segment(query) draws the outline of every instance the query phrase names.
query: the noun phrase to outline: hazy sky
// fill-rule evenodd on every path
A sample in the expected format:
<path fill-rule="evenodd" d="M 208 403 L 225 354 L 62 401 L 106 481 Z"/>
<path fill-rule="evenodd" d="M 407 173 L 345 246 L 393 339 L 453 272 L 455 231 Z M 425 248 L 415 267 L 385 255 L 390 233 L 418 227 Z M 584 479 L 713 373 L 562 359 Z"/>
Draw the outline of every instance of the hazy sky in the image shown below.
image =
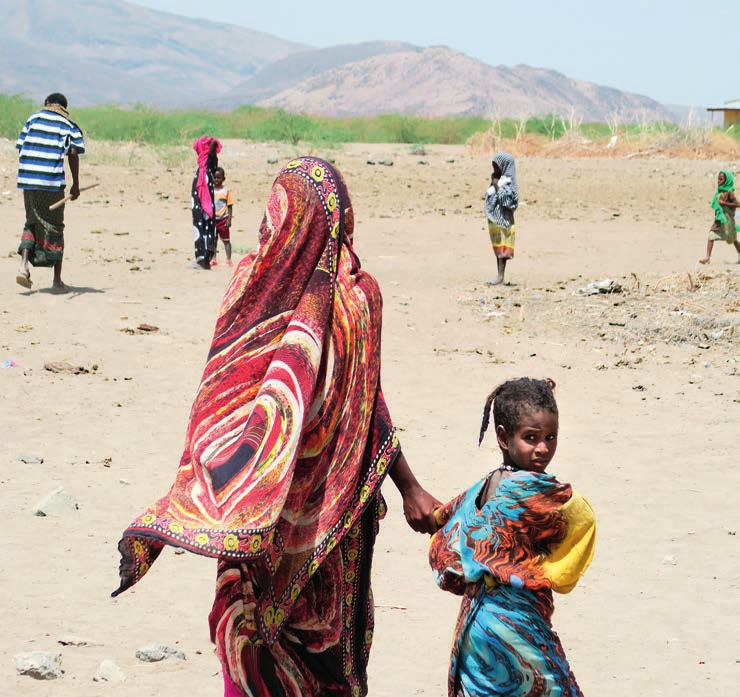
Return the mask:
<path fill-rule="evenodd" d="M 649 96 L 663 103 L 700 107 L 714 106 L 730 99 L 740 99 L 740 0 L 726 2 L 649 0 L 620 0 L 616 2 L 565 0 L 542 0 L 487 2 L 480 0 L 430 0 L 386 0 L 334 2 L 325 5 L 282 0 L 249 3 L 242 0 L 137 0 L 135 4 L 193 17 L 203 17 L 239 25 L 317 47 L 373 40 L 400 40 L 423 46 L 444 44 L 492 65 L 515 65 L 521 63 L 558 70 L 568 76 Z"/>

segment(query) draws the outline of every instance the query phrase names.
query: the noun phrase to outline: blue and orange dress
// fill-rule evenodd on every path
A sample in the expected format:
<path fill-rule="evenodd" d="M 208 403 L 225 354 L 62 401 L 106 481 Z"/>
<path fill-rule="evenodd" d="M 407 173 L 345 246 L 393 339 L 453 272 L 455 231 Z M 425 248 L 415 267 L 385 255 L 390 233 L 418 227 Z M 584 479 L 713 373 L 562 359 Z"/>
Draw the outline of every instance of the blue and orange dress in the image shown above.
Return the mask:
<path fill-rule="evenodd" d="M 589 502 L 550 474 L 515 471 L 501 477 L 493 493 L 487 496 L 487 478 L 479 482 L 438 511 L 438 520 L 445 525 L 432 537 L 429 557 L 436 581 L 441 588 L 463 596 L 454 636 L 448 683 L 448 697 L 478 697 L 497 695 L 512 697 L 578 697 L 582 695 L 565 656 L 561 642 L 552 627 L 553 591 L 565 593 L 573 589 L 592 560 L 595 541 L 595 520 Z"/>

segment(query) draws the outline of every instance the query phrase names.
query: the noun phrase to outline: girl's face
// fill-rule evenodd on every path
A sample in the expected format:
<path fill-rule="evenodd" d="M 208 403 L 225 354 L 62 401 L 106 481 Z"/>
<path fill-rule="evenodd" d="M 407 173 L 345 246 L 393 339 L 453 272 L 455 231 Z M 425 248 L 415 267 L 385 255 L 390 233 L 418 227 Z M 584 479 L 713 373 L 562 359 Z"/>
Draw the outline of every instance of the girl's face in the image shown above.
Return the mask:
<path fill-rule="evenodd" d="M 726 180 L 725 174 L 721 171 L 718 175 L 717 182 L 718 180 L 718 186 L 723 186 Z"/>
<path fill-rule="evenodd" d="M 508 434 L 503 426 L 499 425 L 496 431 L 499 446 L 503 454 L 504 463 L 512 468 L 534 472 L 544 472 L 554 456 L 557 448 L 558 434 L 558 415 L 548 411 L 540 411 L 522 417 L 513 434 Z"/>
<path fill-rule="evenodd" d="M 500 178 L 502 173 L 500 167 L 495 163 L 492 164 L 493 176 L 498 179 Z"/>
<path fill-rule="evenodd" d="M 213 179 L 215 187 L 220 188 L 223 184 L 225 179 L 224 174 L 220 171 L 216 171 L 213 176 Z"/>

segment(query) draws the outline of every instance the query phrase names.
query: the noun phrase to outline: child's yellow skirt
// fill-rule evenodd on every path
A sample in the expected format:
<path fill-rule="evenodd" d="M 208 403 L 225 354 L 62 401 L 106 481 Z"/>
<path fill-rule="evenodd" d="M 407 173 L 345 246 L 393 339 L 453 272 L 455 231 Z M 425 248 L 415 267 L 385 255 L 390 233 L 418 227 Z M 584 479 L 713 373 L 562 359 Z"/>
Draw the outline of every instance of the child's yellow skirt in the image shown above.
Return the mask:
<path fill-rule="evenodd" d="M 489 220 L 488 221 L 489 234 L 495 257 L 501 259 L 510 259 L 514 257 L 515 237 L 515 226 L 513 225 L 507 229 L 503 228 Z"/>

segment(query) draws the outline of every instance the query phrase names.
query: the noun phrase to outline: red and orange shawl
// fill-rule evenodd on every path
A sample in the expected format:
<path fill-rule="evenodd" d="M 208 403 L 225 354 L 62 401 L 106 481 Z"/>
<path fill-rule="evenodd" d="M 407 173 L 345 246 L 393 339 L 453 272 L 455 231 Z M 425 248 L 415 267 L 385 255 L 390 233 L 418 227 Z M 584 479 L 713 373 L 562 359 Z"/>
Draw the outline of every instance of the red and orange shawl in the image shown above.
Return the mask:
<path fill-rule="evenodd" d="M 240 262 L 228 287 L 221 306 L 208 359 L 190 415 L 183 454 L 171 491 L 130 524 L 119 543 L 121 584 L 115 595 L 132 586 L 145 574 L 166 544 L 216 558 L 258 562 L 271 581 L 256 604 L 257 630 L 267 644 L 274 643 L 303 588 L 328 555 L 355 528 L 400 450 L 380 386 L 381 294 L 375 278 L 363 271 L 352 248 L 353 216 L 345 183 L 328 163 L 305 156 L 288 163 L 275 179 L 259 232 L 259 248 Z"/>

